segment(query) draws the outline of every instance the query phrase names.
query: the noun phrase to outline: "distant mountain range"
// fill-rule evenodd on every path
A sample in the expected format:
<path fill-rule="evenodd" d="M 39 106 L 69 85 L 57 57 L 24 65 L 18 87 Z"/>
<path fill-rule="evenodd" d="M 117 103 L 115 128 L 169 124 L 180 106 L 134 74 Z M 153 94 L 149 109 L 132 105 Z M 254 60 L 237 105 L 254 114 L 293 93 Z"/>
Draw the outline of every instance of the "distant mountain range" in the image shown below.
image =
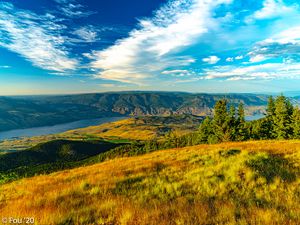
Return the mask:
<path fill-rule="evenodd" d="M 228 99 L 231 103 L 236 105 L 240 102 L 245 103 L 246 112 L 250 115 L 263 113 L 265 107 L 267 103 L 268 96 L 260 94 L 197 94 L 174 92 L 108 92 L 110 93 L 88 94 L 53 96 L 38 96 L 16 97 L 0 97 L 0 131 L 23 128 L 51 125 L 85 119 L 90 119 L 104 117 L 131 115 L 159 115 L 182 114 L 190 114 L 203 116 L 212 114 L 213 107 L 216 101 L 224 98 Z"/>

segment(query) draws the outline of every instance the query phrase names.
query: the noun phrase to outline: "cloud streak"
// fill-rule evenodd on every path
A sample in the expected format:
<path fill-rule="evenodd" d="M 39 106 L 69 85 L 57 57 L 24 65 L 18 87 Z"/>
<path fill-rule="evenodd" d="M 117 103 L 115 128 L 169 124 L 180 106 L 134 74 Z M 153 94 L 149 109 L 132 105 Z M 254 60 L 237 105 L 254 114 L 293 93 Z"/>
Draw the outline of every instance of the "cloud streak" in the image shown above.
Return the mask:
<path fill-rule="evenodd" d="M 177 0 L 170 1 L 154 13 L 154 17 L 140 20 L 138 28 L 131 31 L 128 38 L 122 39 L 118 41 L 112 46 L 102 51 L 93 51 L 89 58 L 93 58 L 91 65 L 94 68 L 100 70 L 98 77 L 103 79 L 107 79 L 130 83 L 141 83 L 154 78 L 160 71 L 175 66 L 186 66 L 195 62 L 194 58 L 188 55 L 176 56 L 175 53 L 195 43 L 197 39 L 214 27 L 217 26 L 212 14 L 213 9 L 219 5 L 224 4 L 229 4 L 231 0 L 185 0 L 181 1 Z"/>
<path fill-rule="evenodd" d="M 234 80 L 251 80 L 264 79 L 262 80 L 279 79 L 300 78 L 300 63 L 287 64 L 285 63 L 266 63 L 266 64 L 243 66 L 238 67 L 234 66 L 217 66 L 210 69 L 206 69 L 202 79 L 213 79 Z"/>
<path fill-rule="evenodd" d="M 0 6 L 0 33 L 1 39 L 0 46 L 8 49 L 19 54 L 29 61 L 34 65 L 43 69 L 61 72 L 68 70 L 74 70 L 78 64 L 78 61 L 69 57 L 68 51 L 64 46 L 64 40 L 58 31 L 64 28 L 64 27 L 49 20 L 49 15 L 41 16 L 29 11 L 16 9 L 12 4 L 2 3 Z"/>

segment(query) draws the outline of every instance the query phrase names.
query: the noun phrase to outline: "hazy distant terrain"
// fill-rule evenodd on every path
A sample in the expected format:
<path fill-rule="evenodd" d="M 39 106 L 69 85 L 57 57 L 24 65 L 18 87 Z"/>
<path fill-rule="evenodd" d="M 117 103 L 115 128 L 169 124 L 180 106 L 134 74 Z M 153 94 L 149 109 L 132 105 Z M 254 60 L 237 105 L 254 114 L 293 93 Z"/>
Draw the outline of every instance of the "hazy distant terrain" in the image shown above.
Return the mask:
<path fill-rule="evenodd" d="M 247 114 L 263 113 L 267 100 L 267 95 L 245 94 L 198 94 L 182 93 L 160 92 L 124 92 L 114 93 L 110 93 L 70 95 L 62 96 L 47 96 L 25 97 L 0 97 L 0 131 L 15 129 L 59 124 L 78 120 L 105 117 L 131 115 L 166 115 L 175 113 L 178 114 L 211 115 L 215 102 L 225 97 L 237 105 L 239 101 L 244 103 Z"/>

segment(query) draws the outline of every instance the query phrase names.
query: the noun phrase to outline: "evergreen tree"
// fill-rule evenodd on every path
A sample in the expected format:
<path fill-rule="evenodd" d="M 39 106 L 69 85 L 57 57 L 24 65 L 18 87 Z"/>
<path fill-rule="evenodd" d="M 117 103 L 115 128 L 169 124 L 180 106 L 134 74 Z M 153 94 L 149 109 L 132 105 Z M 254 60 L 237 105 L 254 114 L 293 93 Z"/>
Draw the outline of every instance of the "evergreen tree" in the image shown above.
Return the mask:
<path fill-rule="evenodd" d="M 234 106 L 235 105 L 231 105 L 229 111 L 229 112 L 226 123 L 225 125 L 227 126 L 226 133 L 224 135 L 224 139 L 230 141 L 228 140 L 232 141 L 236 140 L 237 136 L 237 125 L 236 114 L 236 110 Z"/>
<path fill-rule="evenodd" d="M 275 102 L 273 96 L 270 96 L 268 100 L 268 103 L 266 111 L 267 111 L 267 117 L 273 118 L 273 117 L 275 114 Z"/>
<path fill-rule="evenodd" d="M 217 141 L 219 142 L 228 141 L 228 136 L 226 135 L 228 131 L 228 117 L 227 106 L 227 102 L 224 98 L 223 100 L 218 101 L 215 106 L 214 110 L 213 127 L 216 138 Z"/>
<path fill-rule="evenodd" d="M 290 112 L 291 114 L 290 107 L 290 102 L 282 95 L 278 97 L 277 98 L 275 102 L 275 114 L 273 117 L 273 119 L 274 131 L 277 139 L 287 139 L 291 134 L 291 117 Z"/>
<path fill-rule="evenodd" d="M 199 132 L 198 139 L 197 143 L 208 143 L 209 137 L 214 134 L 213 133 L 212 121 L 210 117 L 206 117 L 202 123 L 201 124 L 199 128 L 198 134 Z"/>
<path fill-rule="evenodd" d="M 274 96 L 270 96 L 268 100 L 267 110 L 266 108 L 267 113 L 266 117 L 264 121 L 263 120 L 260 127 L 261 129 L 259 130 L 263 131 L 263 139 L 272 139 L 276 137 L 276 135 L 274 130 L 274 126 L 275 108 L 275 101 L 273 97 Z"/>
<path fill-rule="evenodd" d="M 249 136 L 248 138 L 255 140 L 265 140 L 270 139 L 270 122 L 267 118 L 263 118 L 255 121 L 251 121 L 249 124 L 248 131 Z"/>
<path fill-rule="evenodd" d="M 295 107 L 293 111 L 292 122 L 293 134 L 293 138 L 298 139 L 300 139 L 300 109 L 296 107 Z"/>
<path fill-rule="evenodd" d="M 242 141 L 248 139 L 248 134 L 246 125 L 245 116 L 244 104 L 241 102 L 238 107 L 237 120 L 237 136 L 236 140 Z"/>

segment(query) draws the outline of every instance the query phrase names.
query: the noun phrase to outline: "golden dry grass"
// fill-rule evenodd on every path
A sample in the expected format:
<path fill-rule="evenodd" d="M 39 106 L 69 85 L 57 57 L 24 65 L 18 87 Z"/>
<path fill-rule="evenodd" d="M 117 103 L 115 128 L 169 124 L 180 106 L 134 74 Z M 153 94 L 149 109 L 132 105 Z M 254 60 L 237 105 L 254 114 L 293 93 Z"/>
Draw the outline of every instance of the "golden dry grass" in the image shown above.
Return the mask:
<path fill-rule="evenodd" d="M 126 119 L 119 121 L 104 124 L 96 126 L 92 126 L 85 128 L 74 130 L 72 130 L 65 133 L 68 134 L 85 134 L 94 135 L 98 137 L 110 139 L 113 138 L 129 139 L 136 140 L 146 140 L 154 138 L 156 135 L 157 128 L 152 126 L 141 123 L 141 121 L 130 118 L 131 119 Z"/>
<path fill-rule="evenodd" d="M 164 136 L 165 132 L 162 132 L 162 130 L 167 128 L 175 131 L 182 135 L 192 131 L 191 127 L 184 127 L 183 124 L 179 125 L 166 125 L 161 123 L 153 124 L 148 124 L 142 119 L 132 118 L 128 118 L 130 119 L 126 119 L 114 122 L 104 124 L 96 126 L 92 126 L 85 128 L 74 130 L 69 131 L 64 134 L 69 135 L 91 135 L 102 138 L 107 139 L 118 139 L 141 140 L 150 140 L 156 138 L 160 138 Z"/>
<path fill-rule="evenodd" d="M 300 224 L 300 180 L 299 176 L 300 158 L 300 141 L 260 141 L 256 142 L 228 143 L 213 145 L 205 145 L 160 151 L 137 157 L 123 158 L 113 160 L 91 166 L 64 171 L 45 176 L 39 176 L 14 182 L 0 187 L 0 217 L 34 217 L 37 224 L 167 224 L 293 224 Z"/>

